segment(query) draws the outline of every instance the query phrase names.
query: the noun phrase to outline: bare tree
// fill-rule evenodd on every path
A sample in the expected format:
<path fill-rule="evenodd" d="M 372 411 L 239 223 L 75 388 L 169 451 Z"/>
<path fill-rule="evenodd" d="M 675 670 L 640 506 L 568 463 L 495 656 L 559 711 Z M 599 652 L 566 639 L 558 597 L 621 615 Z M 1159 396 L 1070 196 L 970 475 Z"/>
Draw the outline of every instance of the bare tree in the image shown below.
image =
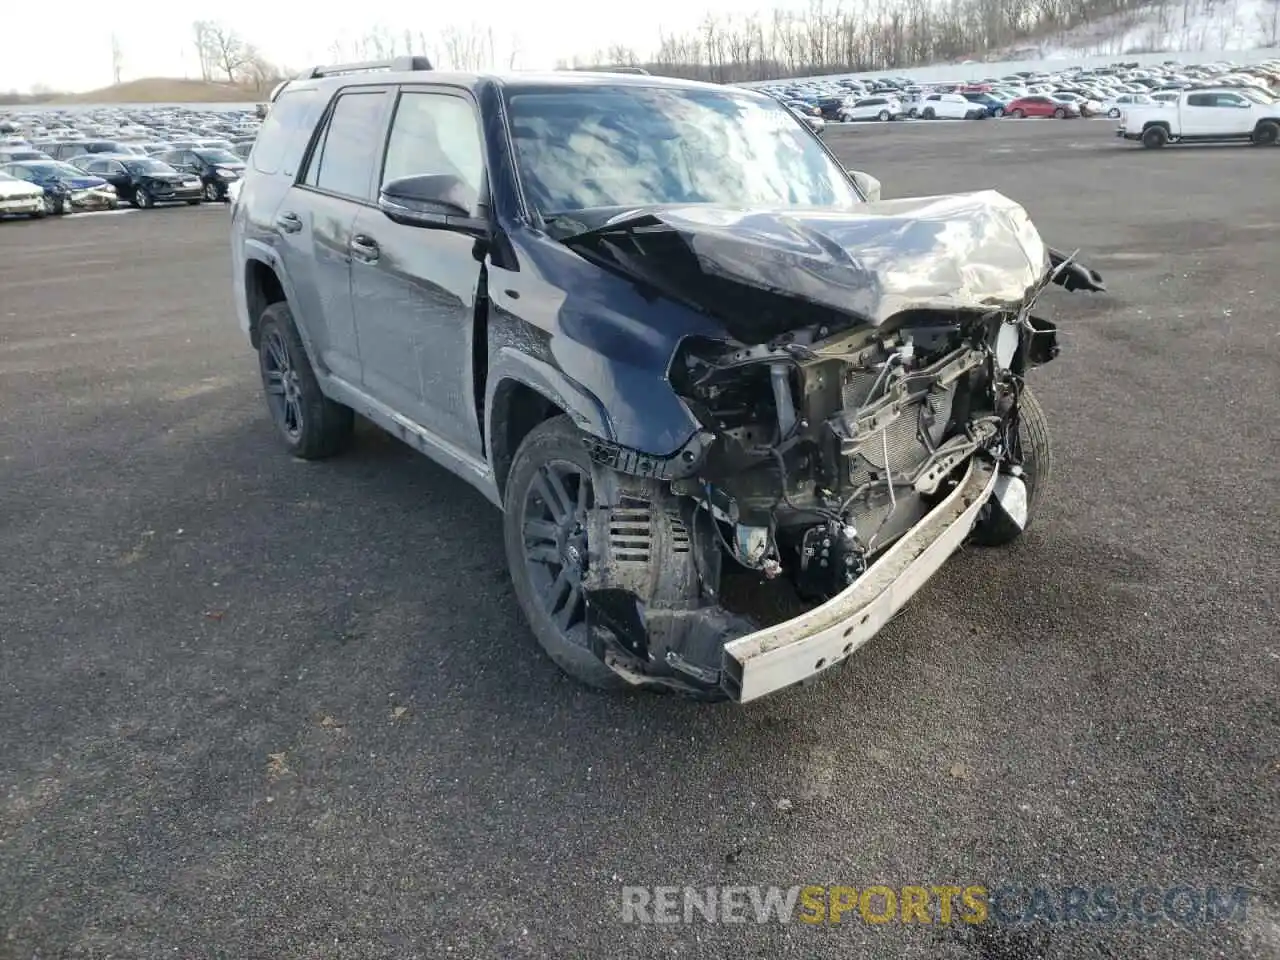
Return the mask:
<path fill-rule="evenodd" d="M 193 25 L 193 37 L 202 79 L 205 83 L 211 80 L 215 62 L 210 34 L 212 25 L 209 21 L 195 21 Z"/>
<path fill-rule="evenodd" d="M 113 81 L 117 86 L 121 83 L 123 60 L 123 56 L 118 37 L 113 33 L 111 39 Z"/>
<path fill-rule="evenodd" d="M 236 32 L 218 23 L 209 24 L 209 43 L 217 69 L 225 75 L 228 82 L 235 82 L 238 73 L 245 65 L 248 47 Z"/>

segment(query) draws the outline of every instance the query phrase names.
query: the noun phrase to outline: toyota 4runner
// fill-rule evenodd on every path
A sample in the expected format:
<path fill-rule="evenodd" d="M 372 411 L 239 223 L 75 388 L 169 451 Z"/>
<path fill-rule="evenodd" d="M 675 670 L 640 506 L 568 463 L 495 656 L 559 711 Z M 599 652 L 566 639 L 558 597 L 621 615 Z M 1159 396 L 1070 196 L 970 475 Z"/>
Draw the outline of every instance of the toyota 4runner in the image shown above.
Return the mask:
<path fill-rule="evenodd" d="M 471 483 L 504 512 L 505 548 L 516 597 L 536 639 L 566 672 L 597 688 L 649 687 L 745 702 L 832 669 L 873 636 L 964 541 L 1005 544 L 1029 525 L 1050 475 L 1045 417 L 1025 379 L 1057 353 L 1055 327 L 1032 311 L 1047 285 L 1102 290 L 1098 275 L 1045 245 L 1021 206 L 994 192 L 883 201 L 875 178 L 843 169 L 826 145 L 784 106 L 748 90 L 634 75 L 565 73 L 494 76 L 434 72 L 423 58 L 315 69 L 277 89 L 232 210 L 235 292 L 240 324 L 256 351 L 270 414 L 287 448 L 301 458 L 324 458 L 344 448 L 358 412 Z"/>

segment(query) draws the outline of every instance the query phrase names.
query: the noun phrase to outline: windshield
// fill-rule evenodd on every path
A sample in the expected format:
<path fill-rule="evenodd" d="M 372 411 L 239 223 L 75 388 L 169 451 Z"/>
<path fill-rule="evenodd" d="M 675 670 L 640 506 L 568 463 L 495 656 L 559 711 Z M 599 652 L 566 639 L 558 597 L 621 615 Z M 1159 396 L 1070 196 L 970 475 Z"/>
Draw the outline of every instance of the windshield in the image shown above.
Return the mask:
<path fill-rule="evenodd" d="M 1257 103 L 1267 105 L 1276 102 L 1276 98 L 1269 95 L 1256 87 L 1240 87 L 1235 91 L 1252 100 Z"/>
<path fill-rule="evenodd" d="M 772 100 L 711 90 L 635 86 L 602 88 L 576 87 L 510 93 L 509 109 L 516 165 L 530 201 L 545 218 L 589 208 L 662 204 L 713 203 L 734 206 L 801 206 L 852 207 L 862 202 L 842 170 L 789 110 Z"/>
<path fill-rule="evenodd" d="M 132 173 L 138 174 L 157 173 L 170 173 L 174 172 L 172 167 L 161 161 L 148 158 L 144 159 L 131 159 L 123 161 L 125 167 Z"/>
<path fill-rule="evenodd" d="M 0 182 L 9 181 L 17 181 L 20 179 L 12 176 L 6 172 L 0 171 Z"/>
<path fill-rule="evenodd" d="M 86 176 L 85 172 L 68 163 L 56 162 L 27 164 L 27 168 L 35 173 L 46 176 L 81 178 Z"/>
<path fill-rule="evenodd" d="M 241 159 L 228 151 L 221 149 L 202 148 L 192 151 L 202 159 L 210 163 L 221 164 L 229 163 L 238 165 L 242 163 Z"/>

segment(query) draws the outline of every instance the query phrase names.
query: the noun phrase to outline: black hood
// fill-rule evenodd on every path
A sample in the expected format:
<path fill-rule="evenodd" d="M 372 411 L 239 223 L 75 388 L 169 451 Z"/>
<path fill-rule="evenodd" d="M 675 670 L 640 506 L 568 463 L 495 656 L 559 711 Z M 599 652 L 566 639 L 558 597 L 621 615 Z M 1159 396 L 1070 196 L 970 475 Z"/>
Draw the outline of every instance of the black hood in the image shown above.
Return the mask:
<path fill-rule="evenodd" d="M 744 339 L 759 339 L 783 330 L 767 330 L 742 315 L 742 298 L 733 297 L 728 287 L 746 288 L 848 315 L 877 326 L 906 309 L 988 310 L 1019 305 L 1062 257 L 1046 247 L 1022 206 L 994 191 L 958 195 L 881 201 L 842 211 L 798 209 L 745 209 L 706 205 L 668 206 L 637 209 L 618 214 L 600 226 L 563 238 L 563 243 L 682 300 L 722 317 L 733 334 Z M 735 302 L 731 317 L 722 308 L 726 292 Z"/>

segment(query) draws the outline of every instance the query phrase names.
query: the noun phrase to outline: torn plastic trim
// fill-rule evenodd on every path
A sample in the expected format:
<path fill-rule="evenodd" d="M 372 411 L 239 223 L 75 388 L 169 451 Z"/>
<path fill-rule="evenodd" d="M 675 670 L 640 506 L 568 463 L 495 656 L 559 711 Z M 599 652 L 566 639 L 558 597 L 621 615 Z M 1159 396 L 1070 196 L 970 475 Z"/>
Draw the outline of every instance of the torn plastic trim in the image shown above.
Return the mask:
<path fill-rule="evenodd" d="M 963 544 L 983 507 L 992 496 L 999 474 L 994 464 L 974 457 L 957 488 L 878 558 L 854 583 L 832 599 L 810 611 L 785 622 L 732 640 L 723 647 L 722 684 L 732 699 L 745 703 L 803 681 L 843 661 L 877 634 Z"/>
<path fill-rule="evenodd" d="M 693 476 L 700 469 L 708 451 L 716 440 L 715 434 L 707 430 L 698 430 L 679 448 L 669 455 L 656 455 L 628 447 L 594 436 L 584 436 L 584 443 L 590 456 L 594 462 L 620 473 L 632 476 L 662 480 L 677 480 Z"/>

